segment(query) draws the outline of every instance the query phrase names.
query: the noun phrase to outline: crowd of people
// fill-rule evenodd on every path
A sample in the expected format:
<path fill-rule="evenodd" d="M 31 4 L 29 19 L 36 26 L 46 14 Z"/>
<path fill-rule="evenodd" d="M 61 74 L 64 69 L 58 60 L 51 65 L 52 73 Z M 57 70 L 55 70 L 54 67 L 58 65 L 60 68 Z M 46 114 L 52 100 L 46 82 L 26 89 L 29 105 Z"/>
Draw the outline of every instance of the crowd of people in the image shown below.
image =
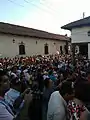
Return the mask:
<path fill-rule="evenodd" d="M 71 55 L 60 55 L 56 54 L 56 55 L 43 56 L 39 55 L 40 56 L 26 57 L 4 58 L 0 58 L 0 120 L 90 120 L 90 94 L 89 96 L 90 88 L 90 61 L 82 57 L 75 58 L 75 64 L 73 64 Z"/>

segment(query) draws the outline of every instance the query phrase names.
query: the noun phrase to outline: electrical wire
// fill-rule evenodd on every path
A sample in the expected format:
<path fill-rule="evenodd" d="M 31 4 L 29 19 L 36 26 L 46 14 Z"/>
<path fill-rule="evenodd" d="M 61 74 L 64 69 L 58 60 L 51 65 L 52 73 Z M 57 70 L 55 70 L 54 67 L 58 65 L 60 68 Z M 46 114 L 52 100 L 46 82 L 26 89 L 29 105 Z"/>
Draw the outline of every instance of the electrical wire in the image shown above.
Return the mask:
<path fill-rule="evenodd" d="M 31 4 L 35 7 L 44 11 L 44 12 L 48 11 L 47 12 L 51 13 L 51 12 L 39 7 L 39 6 L 29 1 L 25 0 L 24 0 L 27 4 Z M 22 7 L 26 7 L 20 4 L 13 1 L 15 0 L 6 0 L 16 5 Z"/>
<path fill-rule="evenodd" d="M 27 3 L 30 3 L 34 0 L 23 0 Z M 43 3 L 39 2 L 39 4 L 44 5 L 42 6 L 46 7 Z M 49 7 L 48 9 L 52 10 L 55 12 L 55 10 L 51 9 L 50 9 L 50 6 L 47 7 Z"/>
<path fill-rule="evenodd" d="M 48 10 L 44 8 L 42 8 L 36 4 L 32 2 L 34 0 L 27 1 L 29 0 L 24 0 L 24 2 L 26 2 L 28 4 L 32 4 L 32 5 L 40 10 L 44 11 L 44 12 L 52 14 L 52 16 L 56 15 L 57 19 L 59 19 L 59 18 L 56 12 L 54 12 L 50 9 L 48 7 Z M 14 0 L 7 0 L 10 2 L 16 5 L 21 7 L 25 7 L 25 6 L 15 2 Z M 45 7 L 45 6 L 44 5 L 44 7 Z M 55 13 L 56 14 L 54 14 L 54 13 Z"/>
<path fill-rule="evenodd" d="M 54 10 L 52 9 L 50 9 L 50 6 L 46 7 L 46 6 L 44 6 L 44 4 L 43 4 L 41 2 L 39 4 L 41 4 L 44 8 L 41 8 L 36 4 L 34 2 L 32 2 L 32 0 L 29 1 L 28 0 L 24 0 L 27 4 L 31 4 L 37 7 L 38 8 L 48 12 L 51 12 L 57 14 L 57 11 Z M 58 14 L 60 14 L 59 12 Z M 45 9 L 48 9 L 48 10 Z M 44 9 L 44 8 L 46 8 Z M 48 11 L 49 10 L 49 11 Z"/>
<path fill-rule="evenodd" d="M 32 2 L 32 1 L 24 0 L 27 4 L 32 4 L 35 7 L 41 10 L 43 10 L 44 12 L 49 13 L 53 15 L 53 13 L 52 13 L 53 11 L 51 9 L 48 8 L 48 10 L 45 9 L 38 6 L 38 5 Z M 21 7 L 26 7 L 18 3 L 17 3 L 14 0 L 6 0 L 16 5 Z M 48 10 L 51 10 L 51 11 L 48 11 Z M 40 3 L 41 4 L 41 3 Z M 45 7 L 45 6 L 44 7 Z M 52 12 L 51 11 L 52 11 Z M 56 13 L 55 14 L 56 14 Z"/>
<path fill-rule="evenodd" d="M 52 8 L 51 5 L 46 4 L 47 8 L 48 8 L 57 13 L 60 14 L 59 12 L 54 9 L 53 10 L 53 6 Z M 40 5 L 41 3 L 44 7 L 44 4 L 40 2 Z"/>
<path fill-rule="evenodd" d="M 23 5 L 19 4 L 12 0 L 6 0 L 12 3 L 21 7 L 25 7 Z"/>

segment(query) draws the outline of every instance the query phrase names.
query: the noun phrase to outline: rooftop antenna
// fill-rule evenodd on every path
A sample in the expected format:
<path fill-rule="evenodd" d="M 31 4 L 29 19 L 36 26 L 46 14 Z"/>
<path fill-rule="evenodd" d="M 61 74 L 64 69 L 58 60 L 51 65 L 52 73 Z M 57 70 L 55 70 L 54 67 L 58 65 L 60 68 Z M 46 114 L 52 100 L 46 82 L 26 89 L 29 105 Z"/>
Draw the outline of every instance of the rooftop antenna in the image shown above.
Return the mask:
<path fill-rule="evenodd" d="M 85 17 L 85 12 L 83 12 L 83 20 Z"/>

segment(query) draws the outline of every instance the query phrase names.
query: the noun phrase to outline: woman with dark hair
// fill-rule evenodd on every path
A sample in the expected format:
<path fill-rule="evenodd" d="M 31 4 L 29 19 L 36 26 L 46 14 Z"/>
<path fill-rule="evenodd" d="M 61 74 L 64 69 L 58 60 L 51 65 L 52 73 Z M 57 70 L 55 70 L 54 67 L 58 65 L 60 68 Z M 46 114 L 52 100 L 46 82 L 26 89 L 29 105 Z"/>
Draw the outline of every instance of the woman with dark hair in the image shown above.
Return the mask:
<path fill-rule="evenodd" d="M 80 83 L 75 84 L 75 95 L 73 100 L 71 101 L 69 101 L 68 105 L 69 119 L 70 120 L 87 120 L 87 117 L 89 113 L 88 109 L 85 107 L 85 103 L 90 101 L 90 93 L 89 95 L 90 87 L 90 83 L 86 82 L 80 82 L 82 83 L 78 82 Z"/>

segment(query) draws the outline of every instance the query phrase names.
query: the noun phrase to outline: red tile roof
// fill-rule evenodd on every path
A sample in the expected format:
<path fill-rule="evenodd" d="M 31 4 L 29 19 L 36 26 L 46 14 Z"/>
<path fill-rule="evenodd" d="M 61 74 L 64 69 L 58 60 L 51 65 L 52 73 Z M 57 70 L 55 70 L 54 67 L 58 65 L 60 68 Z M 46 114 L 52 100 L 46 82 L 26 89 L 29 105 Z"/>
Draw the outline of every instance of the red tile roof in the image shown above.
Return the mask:
<path fill-rule="evenodd" d="M 7 23 L 0 22 L 0 33 L 11 34 L 13 35 L 26 36 L 39 38 L 50 39 L 57 40 L 66 41 L 70 41 L 70 38 L 66 36 L 57 34 L 50 33 L 43 31 L 35 29 L 22 26 L 16 25 L 11 24 Z"/>

